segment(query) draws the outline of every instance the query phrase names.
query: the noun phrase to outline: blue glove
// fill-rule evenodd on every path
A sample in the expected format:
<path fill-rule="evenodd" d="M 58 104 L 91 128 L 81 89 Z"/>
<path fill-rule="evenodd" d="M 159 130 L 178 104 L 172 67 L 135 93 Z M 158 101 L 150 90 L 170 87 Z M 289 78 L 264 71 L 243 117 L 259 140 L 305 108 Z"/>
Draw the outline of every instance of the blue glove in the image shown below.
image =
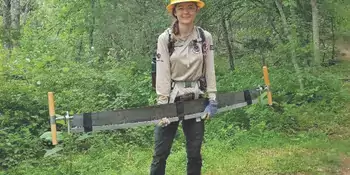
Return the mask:
<path fill-rule="evenodd" d="M 209 118 L 213 117 L 217 112 L 217 105 L 218 105 L 217 101 L 213 100 L 209 100 L 209 102 L 204 111 L 206 113 L 202 118 L 202 119 Z"/>

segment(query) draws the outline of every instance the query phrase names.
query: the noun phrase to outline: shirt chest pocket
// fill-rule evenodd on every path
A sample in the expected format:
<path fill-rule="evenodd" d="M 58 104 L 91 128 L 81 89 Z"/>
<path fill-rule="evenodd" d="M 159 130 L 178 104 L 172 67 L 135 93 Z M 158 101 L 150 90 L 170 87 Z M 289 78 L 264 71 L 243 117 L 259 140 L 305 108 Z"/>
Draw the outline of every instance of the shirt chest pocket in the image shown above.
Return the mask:
<path fill-rule="evenodd" d="M 197 67 L 197 66 L 202 64 L 203 60 L 202 48 L 200 43 L 196 43 L 192 41 L 187 44 L 179 43 L 175 43 L 174 51 L 170 59 L 173 65 L 176 66 L 191 68 L 192 67 Z"/>

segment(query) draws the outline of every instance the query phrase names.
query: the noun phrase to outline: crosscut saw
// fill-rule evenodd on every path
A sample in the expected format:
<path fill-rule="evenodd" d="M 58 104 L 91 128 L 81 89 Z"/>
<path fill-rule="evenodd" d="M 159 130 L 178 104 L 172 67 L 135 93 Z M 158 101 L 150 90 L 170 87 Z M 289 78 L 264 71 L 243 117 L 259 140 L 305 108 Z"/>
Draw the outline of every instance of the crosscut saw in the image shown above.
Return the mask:
<path fill-rule="evenodd" d="M 107 130 L 123 129 L 141 126 L 159 124 L 165 117 L 169 123 L 170 122 L 199 118 L 205 115 L 204 111 L 208 100 L 209 99 L 203 98 L 187 101 L 179 101 L 174 103 L 134 108 L 97 112 L 92 112 L 72 115 L 70 117 L 68 113 L 64 116 L 55 115 L 53 92 L 48 93 L 49 110 L 51 129 L 52 141 L 53 145 L 57 145 L 57 137 L 56 120 L 65 120 L 68 125 L 68 132 L 78 133 L 83 132 L 91 132 Z M 217 94 L 218 108 L 218 113 L 220 113 L 258 103 L 261 92 L 267 90 L 268 104 L 272 106 L 272 97 L 270 89 L 270 83 L 266 65 L 263 69 L 265 85 L 239 92 L 233 92 L 219 93 Z"/>

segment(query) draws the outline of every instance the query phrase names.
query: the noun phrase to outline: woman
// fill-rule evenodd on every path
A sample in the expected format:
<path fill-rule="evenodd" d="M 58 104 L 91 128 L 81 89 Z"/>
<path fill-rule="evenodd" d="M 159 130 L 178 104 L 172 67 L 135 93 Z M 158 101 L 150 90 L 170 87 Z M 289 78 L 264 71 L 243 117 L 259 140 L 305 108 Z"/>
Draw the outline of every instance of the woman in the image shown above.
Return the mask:
<path fill-rule="evenodd" d="M 173 103 L 177 101 L 182 97 L 189 96 L 193 99 L 201 98 L 204 93 L 208 94 L 209 102 L 204 111 L 211 117 L 217 112 L 216 91 L 216 80 L 214 66 L 214 56 L 212 35 L 204 29 L 205 43 L 203 43 L 200 35 L 200 28 L 194 25 L 195 16 L 205 4 L 199 0 L 172 0 L 167 7 L 168 12 L 176 19 L 172 27 L 163 32 L 158 38 L 157 49 L 157 70 L 156 81 L 157 103 L 160 104 Z M 195 175 L 200 174 L 202 165 L 201 148 L 204 132 L 204 122 L 202 118 L 197 119 L 185 120 L 181 122 L 186 139 L 187 165 L 187 174 Z M 155 143 L 153 159 L 151 166 L 151 175 L 165 175 L 166 160 L 169 156 L 174 137 L 178 128 L 179 122 L 172 122 L 162 126 L 156 126 L 155 131 Z M 205 76 L 206 84 L 206 90 L 204 91 L 200 86 L 199 80 Z"/>

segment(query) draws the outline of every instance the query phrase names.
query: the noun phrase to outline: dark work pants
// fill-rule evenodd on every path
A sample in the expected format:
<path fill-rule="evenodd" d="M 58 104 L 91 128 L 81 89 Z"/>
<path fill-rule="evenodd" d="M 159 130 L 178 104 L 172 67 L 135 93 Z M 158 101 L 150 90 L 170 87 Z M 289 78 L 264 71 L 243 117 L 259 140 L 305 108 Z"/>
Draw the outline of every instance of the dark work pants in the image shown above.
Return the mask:
<path fill-rule="evenodd" d="M 200 175 L 202 166 L 201 147 L 203 139 L 204 133 L 204 121 L 196 122 L 196 119 L 182 120 L 182 126 L 186 139 L 187 164 L 187 175 Z M 156 126 L 154 133 L 155 135 L 155 144 L 152 165 L 151 163 L 151 168 L 150 175 L 164 175 L 166 167 L 166 161 L 170 153 L 172 145 L 179 123 L 180 122 L 173 122 L 166 127 Z"/>

